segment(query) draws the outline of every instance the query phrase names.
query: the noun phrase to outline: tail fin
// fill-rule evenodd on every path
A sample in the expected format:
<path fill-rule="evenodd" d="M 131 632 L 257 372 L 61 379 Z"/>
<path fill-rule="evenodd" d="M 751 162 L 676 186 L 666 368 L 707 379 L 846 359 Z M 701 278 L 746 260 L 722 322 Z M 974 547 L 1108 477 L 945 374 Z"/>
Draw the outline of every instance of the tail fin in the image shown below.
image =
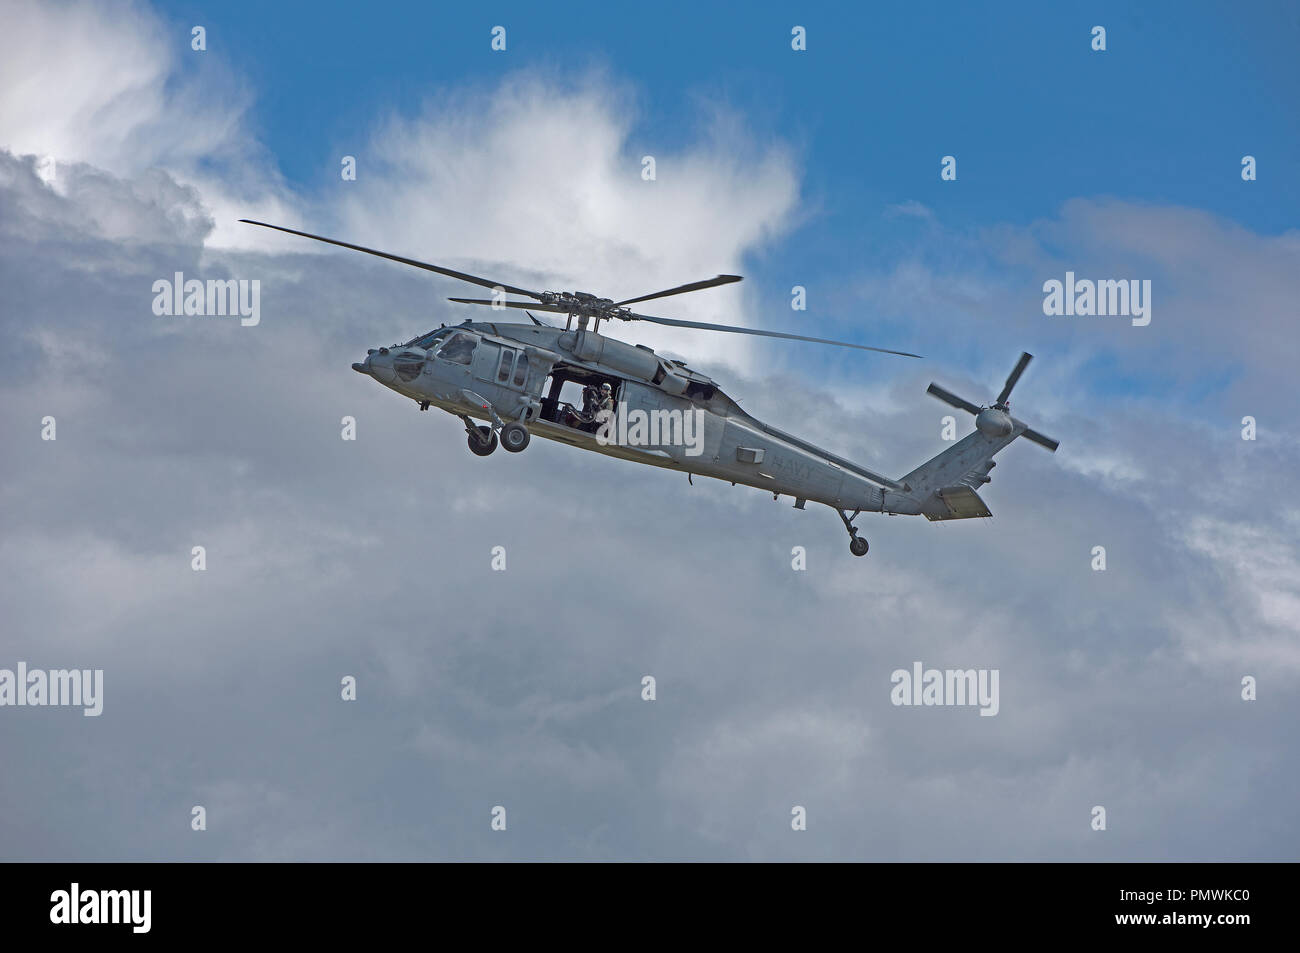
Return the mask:
<path fill-rule="evenodd" d="M 906 475 L 901 481 L 919 502 L 922 514 L 932 520 L 964 519 L 991 515 L 987 507 L 975 491 L 991 480 L 990 471 L 996 465 L 992 457 L 1021 435 L 1053 452 L 1060 446 L 1057 441 L 1033 430 L 1009 414 L 1008 396 L 1032 357 L 1024 352 L 994 404 L 984 407 L 973 404 L 932 383 L 927 392 L 950 404 L 976 416 L 976 431 Z"/>
<path fill-rule="evenodd" d="M 996 464 L 992 457 L 1020 435 L 1015 432 L 1005 437 L 993 438 L 977 430 L 907 474 L 901 481 L 921 503 L 921 513 L 931 520 L 958 519 L 991 516 L 990 511 L 975 491 L 991 480 L 990 471 Z"/>

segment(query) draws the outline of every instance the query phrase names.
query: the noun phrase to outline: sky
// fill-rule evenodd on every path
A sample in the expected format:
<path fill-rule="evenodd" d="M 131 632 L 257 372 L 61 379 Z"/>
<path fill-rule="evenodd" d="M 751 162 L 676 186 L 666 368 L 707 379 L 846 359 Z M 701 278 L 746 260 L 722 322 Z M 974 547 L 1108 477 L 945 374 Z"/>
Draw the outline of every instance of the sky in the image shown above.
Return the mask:
<path fill-rule="evenodd" d="M 0 3 L 0 325 L 11 353 L 0 400 L 0 667 L 104 669 L 104 712 L 0 706 L 0 859 L 21 860 L 1295 860 L 1300 833 L 1294 729 L 1300 710 L 1300 509 L 1296 505 L 1300 123 L 1300 11 L 1292 4 L 950 4 L 875 9 L 750 3 L 742 13 L 693 5 L 397 5 Z M 742 283 L 656 303 L 656 313 L 915 351 L 923 360 L 636 325 L 618 330 L 707 371 L 751 414 L 894 477 L 940 452 L 946 407 L 924 394 L 928 381 L 988 403 L 1023 349 L 1036 355 L 1013 395 L 1017 416 L 1062 442 L 1055 455 L 1020 440 L 998 457 L 985 520 L 858 519 L 872 552 L 855 560 L 833 512 L 536 441 L 522 455 L 471 456 L 457 420 L 415 406 L 348 369 L 366 351 L 472 315 L 443 299 L 466 288 L 420 271 L 238 224 L 243 216 L 305 229 L 525 285 L 626 297 L 720 273 L 745 275 Z M 260 321 L 154 315 L 152 284 L 176 274 L 260 281 Z M 893 705 L 891 674 L 924 666 L 999 671 L 999 711 Z M 1044 314 L 1045 281 L 1079 278 L 1150 281 L 1150 319 Z"/>

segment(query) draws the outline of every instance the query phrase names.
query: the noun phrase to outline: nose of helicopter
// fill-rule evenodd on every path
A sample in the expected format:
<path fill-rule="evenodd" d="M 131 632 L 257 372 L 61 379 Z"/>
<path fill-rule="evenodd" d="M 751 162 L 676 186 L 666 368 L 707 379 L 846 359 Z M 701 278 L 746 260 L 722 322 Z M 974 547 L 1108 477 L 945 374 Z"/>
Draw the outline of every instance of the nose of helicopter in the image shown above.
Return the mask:
<path fill-rule="evenodd" d="M 381 383 L 392 383 L 396 379 L 392 356 L 387 348 L 376 350 L 371 350 L 364 362 L 352 363 L 352 369 L 357 372 L 370 375 Z"/>

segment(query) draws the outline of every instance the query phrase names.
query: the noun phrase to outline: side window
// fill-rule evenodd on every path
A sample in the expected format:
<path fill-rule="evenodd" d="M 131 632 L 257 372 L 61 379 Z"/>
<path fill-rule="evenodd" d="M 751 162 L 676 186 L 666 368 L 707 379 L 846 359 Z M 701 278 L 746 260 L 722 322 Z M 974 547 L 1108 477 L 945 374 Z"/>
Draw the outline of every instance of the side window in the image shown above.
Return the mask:
<path fill-rule="evenodd" d="M 460 364 L 467 365 L 471 363 L 478 340 L 476 336 L 465 332 L 459 332 L 449 337 L 437 352 L 436 356 L 441 359 Z"/>
<path fill-rule="evenodd" d="M 518 358 L 515 365 L 514 385 L 518 387 L 523 387 L 525 383 L 528 371 L 528 357 L 527 353 L 521 353 Z"/>
<path fill-rule="evenodd" d="M 405 352 L 397 357 L 394 361 L 394 368 L 398 376 L 404 381 L 409 382 L 418 377 L 422 370 L 425 362 L 424 356 L 419 352 Z"/>
<path fill-rule="evenodd" d="M 509 383 L 515 356 L 517 352 L 510 348 L 502 348 L 497 374 L 497 381 L 503 383 Z"/>

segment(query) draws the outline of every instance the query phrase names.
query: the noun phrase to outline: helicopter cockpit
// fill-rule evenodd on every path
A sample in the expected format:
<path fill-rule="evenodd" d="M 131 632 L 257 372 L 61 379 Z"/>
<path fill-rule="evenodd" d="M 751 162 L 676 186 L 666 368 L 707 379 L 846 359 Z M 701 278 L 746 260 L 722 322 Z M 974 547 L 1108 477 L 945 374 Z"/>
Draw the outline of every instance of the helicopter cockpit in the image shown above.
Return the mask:
<path fill-rule="evenodd" d="M 445 327 L 413 338 L 398 347 L 409 349 L 414 348 L 434 351 L 434 356 L 455 363 L 468 365 L 472 362 L 475 349 L 480 339 L 476 334 L 455 328 Z"/>

